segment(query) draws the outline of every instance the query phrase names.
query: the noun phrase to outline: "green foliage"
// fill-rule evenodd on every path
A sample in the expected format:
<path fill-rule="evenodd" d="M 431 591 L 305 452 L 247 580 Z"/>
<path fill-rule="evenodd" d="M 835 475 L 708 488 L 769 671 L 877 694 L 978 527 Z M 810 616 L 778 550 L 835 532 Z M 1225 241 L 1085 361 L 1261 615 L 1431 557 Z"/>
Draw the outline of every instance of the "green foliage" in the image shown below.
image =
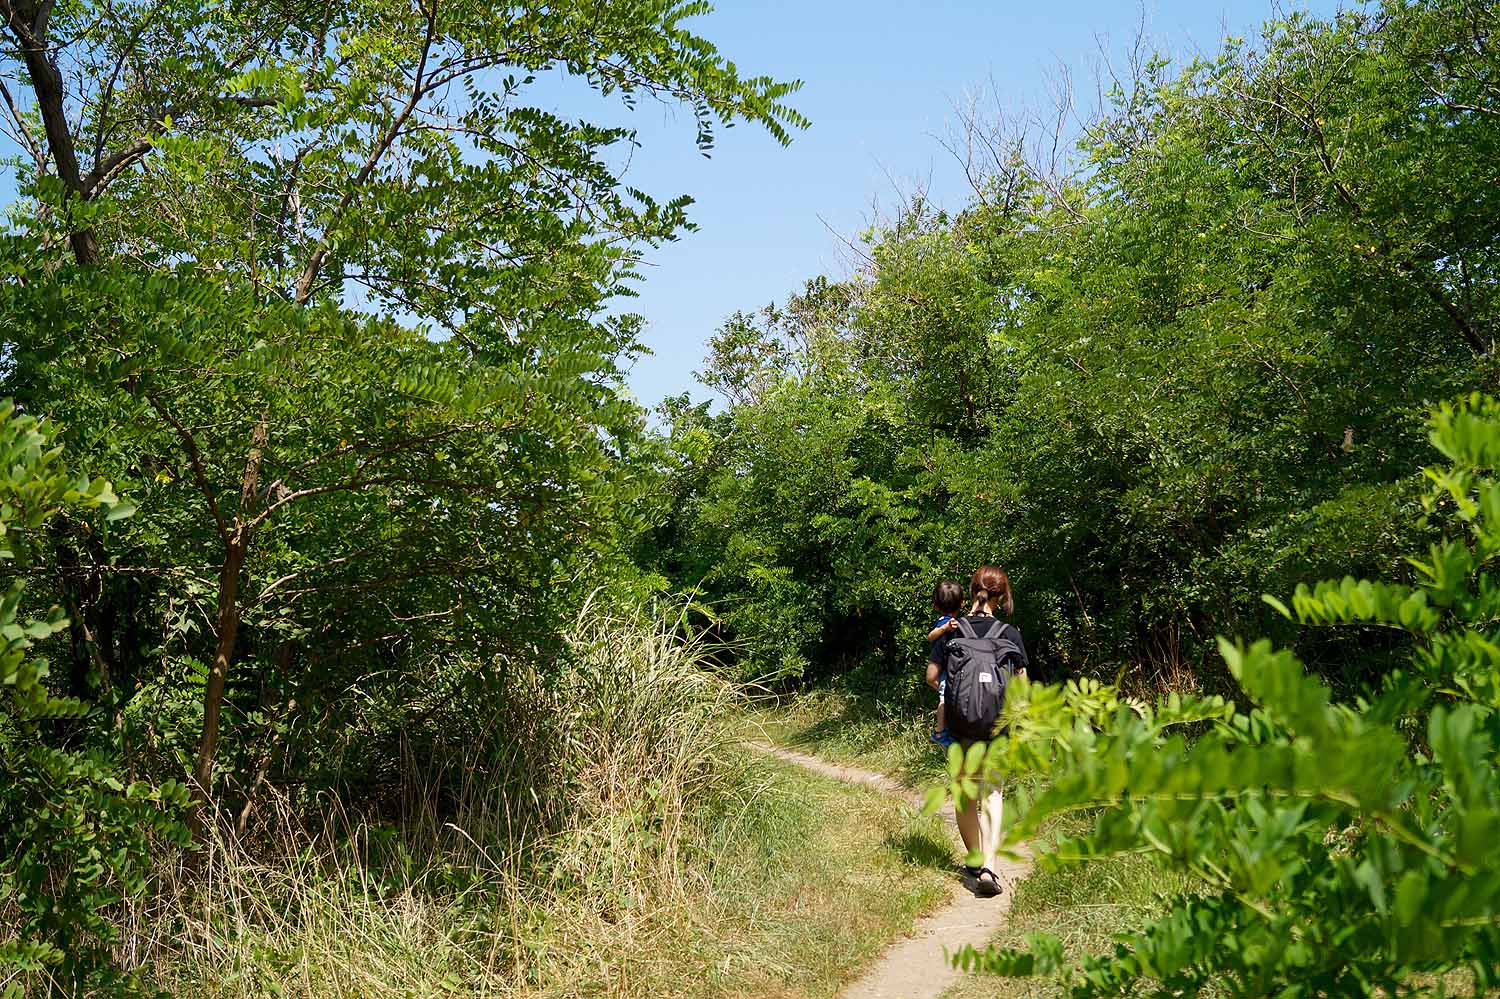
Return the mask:
<path fill-rule="evenodd" d="M 117 497 L 107 480 L 72 474 L 64 465 L 55 427 L 21 413 L 8 401 L 0 407 L 0 553 L 13 579 L 0 602 L 0 797 L 0 984 L 0 993 L 11 999 L 26 995 L 28 982 L 38 994 L 79 995 L 122 994 L 133 990 L 131 980 L 116 970 L 111 949 L 118 936 L 112 908 L 142 889 L 150 849 L 157 841 L 186 844 L 186 831 L 175 815 L 188 798 L 181 784 L 124 783 L 114 762 L 101 751 L 51 748 L 42 737 L 45 727 L 87 719 L 91 709 L 82 700 L 50 694 L 44 682 L 49 668 L 34 646 L 69 626 L 60 608 L 53 607 L 39 618 L 23 612 L 24 574 L 43 568 L 44 528 L 61 514 L 98 510 L 103 516 L 89 529 L 98 530 L 131 514 L 132 504 Z"/>
<path fill-rule="evenodd" d="M 1493 382 L 1499 220 L 1493 164 L 1500 145 L 1494 5 L 1446 0 L 1271 22 L 1254 44 L 1238 40 L 1174 73 L 1158 58 L 1108 92 L 1106 112 L 1086 129 L 1071 162 L 1037 162 L 1026 139 L 976 122 L 966 147 L 995 154 L 968 164 L 975 192 L 960 212 L 947 214 L 919 201 L 868 238 L 869 263 L 845 283 L 816 286 L 762 319 L 740 316 L 724 328 L 701 378 L 735 405 L 690 430 L 717 443 L 694 452 L 673 529 L 681 551 L 662 563 L 684 587 L 701 585 L 762 669 L 845 656 L 869 667 L 856 681 L 904 686 L 933 583 L 993 560 L 1010 572 L 1028 645 L 1066 673 L 1112 679 L 1125 661 L 1134 681 L 1213 689 L 1230 684 L 1211 642 L 1219 631 L 1295 636 L 1258 598 L 1306 579 L 1349 574 L 1412 582 L 1403 556 L 1431 540 L 1418 520 L 1422 416 L 1433 403 Z M 1298 635 L 1298 651 L 1331 679 L 1356 687 L 1401 657 L 1401 635 Z"/>
<path fill-rule="evenodd" d="M 848 976 L 849 954 L 871 955 L 945 893 L 946 878 L 928 857 L 948 850 L 940 820 L 917 817 L 887 797 L 778 765 L 743 743 L 744 693 L 707 670 L 708 645 L 682 642 L 671 624 L 615 615 L 602 596 L 570 628 L 567 660 L 540 664 L 528 656 L 481 663 L 456 660 L 438 664 L 426 685 L 408 685 L 389 748 L 349 755 L 346 767 L 397 770 L 403 809 L 378 817 L 350 811 L 311 825 L 274 797 L 270 840 L 209 831 L 198 878 L 180 881 L 134 913 L 129 928 L 148 981 L 172 995 L 208 999 L 294 995 L 315 999 L 379 999 L 482 994 L 564 999 L 650 995 L 690 999 L 783 993 L 829 994 Z M 855 896 L 873 901 L 851 916 L 848 901 Z M 192 928 L 181 937 L 161 931 L 174 924 Z"/>
<path fill-rule="evenodd" d="M 1457 972 L 1481 994 L 1500 982 L 1500 789 L 1494 763 L 1500 756 L 1500 592 L 1493 573 L 1500 542 L 1500 487 L 1493 462 L 1500 446 L 1500 405 L 1478 396 L 1435 412 L 1431 440 L 1449 464 L 1430 470 L 1429 510 L 1450 530 L 1425 558 L 1414 560 L 1419 582 L 1410 588 L 1351 580 L 1299 588 L 1288 614 L 1307 626 L 1375 625 L 1407 631 L 1415 644 L 1409 661 L 1353 700 L 1341 701 L 1292 654 L 1265 642 L 1219 644 L 1243 700 L 1175 696 L 1154 705 L 1123 699 L 1114 687 L 1075 682 L 1064 686 L 1017 685 L 1008 734 L 988 745 L 970 772 L 1003 778 L 1036 772 L 1051 778 L 1043 791 L 1014 795 L 1006 835 L 1013 843 L 1035 836 L 1050 817 L 1084 809 L 1094 816 L 1087 833 L 1059 840 L 1043 857 L 1047 865 L 1082 863 L 1108 855 L 1143 854 L 1192 879 L 1188 889 L 1167 899 L 1161 917 L 1121 931 L 1115 949 L 1064 969 L 1060 941 L 1039 938 L 1029 951 L 968 951 L 957 958 L 966 968 L 1008 976 L 1064 972 L 1072 995 L 1179 994 L 1209 988 L 1235 996 L 1441 994 Z"/>
<path fill-rule="evenodd" d="M 697 1 L 480 4 L 457 0 L 393 7 L 353 2 L 275 12 L 185 0 L 143 6 L 14 2 L 0 32 L 0 58 L 26 86 L 5 106 L 23 143 L 11 231 L 0 237 L 2 390 L 63 424 L 70 449 L 132 494 L 142 512 L 105 536 L 61 521 L 46 539 L 59 570 L 48 582 L 72 622 L 48 647 L 64 663 L 52 686 L 118 717 L 139 762 L 161 779 L 190 773 L 198 820 L 252 812 L 253 799 L 278 778 L 315 791 L 341 778 L 336 747 L 365 711 L 378 718 L 442 656 L 560 655 L 565 614 L 606 583 L 623 605 L 649 595 L 656 581 L 629 564 L 630 545 L 647 524 L 657 473 L 641 410 L 622 392 L 622 364 L 640 352 L 638 316 L 609 316 L 611 300 L 630 293 L 642 252 L 690 229 L 687 196 L 660 200 L 623 183 L 633 130 L 551 114 L 541 78 L 566 81 L 628 111 L 643 97 L 688 109 L 705 155 L 718 128 L 754 122 L 784 144 L 806 121 L 785 102 L 799 85 L 745 74 L 691 27 L 710 7 Z"/>
<path fill-rule="evenodd" d="M 705 156 L 719 128 L 750 122 L 783 144 L 807 122 L 785 102 L 799 85 L 746 74 L 692 27 L 711 8 L 700 0 L 373 4 L 361 0 L 269 10 L 237 3 L 0 0 L 0 65 L 15 191 L 0 246 L 0 393 L 59 426 L 69 453 L 141 504 L 129 520 L 56 515 L 43 531 L 15 520 L 6 552 L 35 559 L 24 600 L 62 609 L 35 616 L 15 594 L 3 610 L 59 669 L 45 677 L 17 661 L 17 706 L 38 715 L 16 731 L 32 776 L 4 788 L 3 864 L 24 863 L 5 902 L 45 923 L 12 954 L 79 991 L 103 964 L 119 897 L 137 887 L 148 835 L 169 847 L 181 830 L 144 817 L 192 793 L 191 828 L 253 837 L 257 808 L 282 794 L 315 806 L 392 811 L 414 697 L 451 726 L 434 743 L 500 723 L 482 684 L 448 689 L 449 665 L 528 660 L 555 683 L 569 657 L 568 626 L 589 595 L 604 587 L 622 610 L 640 605 L 659 581 L 630 563 L 631 548 L 652 517 L 660 450 L 644 438 L 645 413 L 623 392 L 623 369 L 640 351 L 640 320 L 611 307 L 631 290 L 643 252 L 689 231 L 689 197 L 642 192 L 624 184 L 634 130 L 548 111 L 558 83 L 599 98 L 600 116 L 619 120 L 643 98 L 688 110 Z M 128 509 L 86 482 L 68 502 Z M 113 756 L 140 784 L 112 786 Z"/>

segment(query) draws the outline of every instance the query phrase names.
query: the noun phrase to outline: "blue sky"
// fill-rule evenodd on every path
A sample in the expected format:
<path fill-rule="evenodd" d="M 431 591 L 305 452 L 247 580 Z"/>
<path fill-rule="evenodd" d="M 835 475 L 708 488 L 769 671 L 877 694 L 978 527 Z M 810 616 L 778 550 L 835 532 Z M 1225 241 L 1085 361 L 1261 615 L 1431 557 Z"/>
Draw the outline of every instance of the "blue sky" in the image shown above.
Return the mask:
<path fill-rule="evenodd" d="M 646 344 L 655 352 L 630 373 L 631 390 L 646 406 L 687 389 L 700 399 L 708 393 L 691 378 L 702 359 L 705 341 L 729 313 L 783 299 L 810 275 L 847 273 L 847 258 L 835 233 L 856 234 L 868 224 L 874 199 L 887 209 L 919 182 L 940 203 L 957 207 L 966 188 L 962 172 L 937 139 L 951 129 L 954 104 L 993 80 L 999 106 L 1013 113 L 1043 105 L 1060 64 L 1069 68 L 1081 101 L 1091 94 L 1101 49 L 1121 55 L 1142 20 L 1156 47 L 1175 54 L 1215 50 L 1225 33 L 1251 36 L 1272 13 L 1272 0 L 1075 0 L 901 3 L 894 0 L 720 0 L 717 11 L 692 23 L 744 71 L 805 81 L 792 103 L 813 122 L 785 149 L 761 130 L 742 125 L 722 134 L 709 160 L 695 152 L 691 117 L 645 102 L 629 122 L 639 128 L 643 145 L 632 160 L 627 181 L 661 198 L 689 193 L 699 231 L 651 254 L 639 298 L 625 306 L 647 317 Z M 1338 5 L 1331 0 L 1293 0 L 1285 7 L 1329 15 Z M 592 107 L 557 107 L 564 113 L 598 116 L 597 100 Z"/>

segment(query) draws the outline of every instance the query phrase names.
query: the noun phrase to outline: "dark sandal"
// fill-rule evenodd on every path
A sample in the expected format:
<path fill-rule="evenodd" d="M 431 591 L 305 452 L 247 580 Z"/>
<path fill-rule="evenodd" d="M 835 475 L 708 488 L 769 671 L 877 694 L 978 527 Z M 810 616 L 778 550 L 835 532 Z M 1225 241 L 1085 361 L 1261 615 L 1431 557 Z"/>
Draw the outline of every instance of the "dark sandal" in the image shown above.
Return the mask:
<path fill-rule="evenodd" d="M 975 881 L 974 893 L 982 897 L 994 897 L 1000 894 L 1003 889 L 997 874 L 988 867 L 983 867 L 974 875 Z"/>

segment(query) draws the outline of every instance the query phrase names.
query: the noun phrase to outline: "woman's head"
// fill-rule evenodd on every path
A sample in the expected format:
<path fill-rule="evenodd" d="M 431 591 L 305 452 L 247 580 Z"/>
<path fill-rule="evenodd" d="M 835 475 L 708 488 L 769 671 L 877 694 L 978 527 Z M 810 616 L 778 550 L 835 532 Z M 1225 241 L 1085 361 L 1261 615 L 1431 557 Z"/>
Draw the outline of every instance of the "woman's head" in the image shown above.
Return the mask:
<path fill-rule="evenodd" d="M 956 616 L 962 608 L 964 592 L 960 583 L 949 581 L 942 581 L 937 584 L 933 593 L 933 606 L 936 611 L 949 616 Z"/>
<path fill-rule="evenodd" d="M 970 591 L 976 603 L 984 605 L 992 612 L 1001 611 L 1007 616 L 1011 615 L 1015 607 L 1010 583 L 1004 570 L 996 566 L 982 566 L 972 575 Z"/>

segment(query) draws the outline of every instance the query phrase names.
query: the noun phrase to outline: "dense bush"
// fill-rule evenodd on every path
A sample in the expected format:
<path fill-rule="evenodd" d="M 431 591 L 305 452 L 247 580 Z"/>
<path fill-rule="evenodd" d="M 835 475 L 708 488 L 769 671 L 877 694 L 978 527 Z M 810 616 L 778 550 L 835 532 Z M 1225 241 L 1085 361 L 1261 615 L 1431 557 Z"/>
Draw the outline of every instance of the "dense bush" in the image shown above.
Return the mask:
<path fill-rule="evenodd" d="M 595 607 L 569 627 L 565 658 L 546 667 L 527 659 L 442 664 L 431 688 L 413 688 L 385 720 L 393 727 L 357 737 L 369 757 L 344 760 L 392 794 L 395 802 L 372 801 L 352 792 L 316 811 L 283 788 L 268 796 L 266 832 L 245 838 L 211 830 L 196 872 L 168 873 L 126 926 L 135 973 L 175 995 L 221 995 L 390 996 L 499 993 L 600 994 L 620 985 L 597 955 L 703 905 L 715 864 L 716 813 L 738 814 L 764 786 L 730 745 L 743 705 L 736 690 L 701 667 L 704 648 L 683 643 L 671 630 Z M 369 750 L 395 734 L 400 745 Z"/>
<path fill-rule="evenodd" d="M 679 399 L 666 408 L 680 471 L 674 519 L 659 536 L 665 572 L 717 601 L 728 629 L 751 654 L 753 671 L 849 672 L 866 685 L 905 684 L 932 583 L 992 560 L 1007 567 L 1019 591 L 1019 624 L 1049 665 L 1107 679 L 1131 662 L 1130 683 L 1227 684 L 1212 647 L 1216 632 L 1249 630 L 1294 637 L 1257 599 L 1302 579 L 1349 572 L 1401 578 L 1423 531 L 1415 526 L 1423 412 L 1434 403 L 1494 382 L 1500 135 L 1494 5 L 1458 0 L 1391 2 L 1322 21 L 1299 15 L 1269 24 L 1257 45 L 1236 40 L 1173 76 L 1159 59 L 1108 93 L 1109 109 L 1086 128 L 1073 163 L 1059 170 L 1032 165 L 1027 141 L 977 125 L 972 148 L 994 150 L 992 161 L 970 163 L 976 191 L 962 211 L 947 215 L 919 202 L 869 238 L 869 263 L 845 283 L 814 282 L 784 309 L 733 319 L 718 334 L 702 380 L 732 403 L 719 415 Z M 1399 642 L 1317 635 L 1298 648 L 1324 672 L 1356 684 L 1399 654 Z"/>
<path fill-rule="evenodd" d="M 659 199 L 623 183 L 633 131 L 549 112 L 551 85 L 566 80 L 610 115 L 648 95 L 690 112 L 695 146 L 706 153 L 720 128 L 748 121 L 784 143 L 805 120 L 784 102 L 798 85 L 745 74 L 691 27 L 710 8 L 697 0 L 287 5 L 277 9 L 185 0 L 146 4 L 5 0 L 0 28 L 9 201 L 0 238 L 0 393 L 57 431 L 70 456 L 138 503 L 136 515 L 106 525 L 71 509 L 29 527 L 25 598 L 7 597 L 5 703 L 0 805 L 0 954 L 69 995 L 110 979 L 111 929 L 144 870 L 177 864 L 181 829 L 164 824 L 158 854 L 147 858 L 147 835 L 188 788 L 187 820 L 201 843 L 226 836 L 256 844 L 258 808 L 289 799 L 307 822 L 348 809 L 389 821 L 402 814 L 402 753 L 424 754 L 436 774 L 435 824 L 463 806 L 470 763 L 530 809 L 511 811 L 521 843 L 532 826 L 578 828 L 557 796 L 620 773 L 558 774 L 547 784 L 545 761 L 496 750 L 511 743 L 540 752 L 584 724 L 552 690 L 577 664 L 566 629 L 590 593 L 604 586 L 621 612 L 652 594 L 656 582 L 631 564 L 627 548 L 648 520 L 658 473 L 642 410 L 623 392 L 624 365 L 640 352 L 640 319 L 609 308 L 632 287 L 643 252 L 689 229 L 687 196 Z M 492 711 L 489 663 L 522 663 L 540 689 L 532 716 Z M 57 664 L 45 678 L 29 671 L 33 654 Z"/>
<path fill-rule="evenodd" d="M 124 769 L 99 746 L 51 745 L 43 733 L 87 724 L 92 709 L 83 700 L 53 695 L 46 686 L 48 663 L 36 653 L 36 644 L 69 626 L 62 609 L 55 606 L 38 617 L 24 612 L 25 576 L 19 576 L 0 600 L 0 793 L 0 975 L 0 995 L 10 999 L 33 995 L 111 995 L 132 993 L 135 980 L 117 969 L 113 953 L 121 904 L 143 890 L 154 841 L 184 843 L 186 831 L 176 815 L 188 798 L 182 784 L 169 781 L 158 787 L 126 781 Z M 117 497 L 107 480 L 71 473 L 54 443 L 58 428 L 18 412 L 6 401 L 0 410 L 0 556 L 14 572 L 32 574 L 46 570 L 47 528 L 61 513 L 103 515 L 83 522 L 95 531 L 132 513 L 132 504 Z"/>
<path fill-rule="evenodd" d="M 1265 642 L 1219 642 L 1224 659 L 1239 686 L 1235 700 L 1176 696 L 1149 705 L 1094 682 L 1019 687 L 1008 706 L 1009 734 L 972 750 L 971 770 L 999 779 L 1040 772 L 1050 779 L 1040 794 L 1013 796 L 1006 816 L 1012 841 L 1036 835 L 1048 817 L 1084 809 L 1095 814 L 1089 831 L 1046 850 L 1044 863 L 1065 865 L 1117 854 L 1146 854 L 1192 879 L 1149 925 L 1125 928 L 1113 953 L 1091 956 L 1070 972 L 1072 996 L 1195 994 L 1206 987 L 1233 996 L 1445 994 L 1461 984 L 1482 995 L 1500 984 L 1500 650 L 1500 594 L 1493 568 L 1500 551 L 1500 403 L 1479 396 L 1434 415 L 1432 440 L 1448 462 L 1427 472 L 1434 486 L 1424 505 L 1447 536 L 1416 564 L 1416 586 L 1345 579 L 1297 589 L 1290 607 L 1266 598 L 1287 616 L 1309 626 L 1398 629 L 1414 639 L 1410 659 L 1355 698 L 1341 701 L 1291 654 Z M 1038 937 L 1029 950 L 961 954 L 967 967 L 1005 974 L 1053 973 L 1063 967 L 1061 942 Z"/>

